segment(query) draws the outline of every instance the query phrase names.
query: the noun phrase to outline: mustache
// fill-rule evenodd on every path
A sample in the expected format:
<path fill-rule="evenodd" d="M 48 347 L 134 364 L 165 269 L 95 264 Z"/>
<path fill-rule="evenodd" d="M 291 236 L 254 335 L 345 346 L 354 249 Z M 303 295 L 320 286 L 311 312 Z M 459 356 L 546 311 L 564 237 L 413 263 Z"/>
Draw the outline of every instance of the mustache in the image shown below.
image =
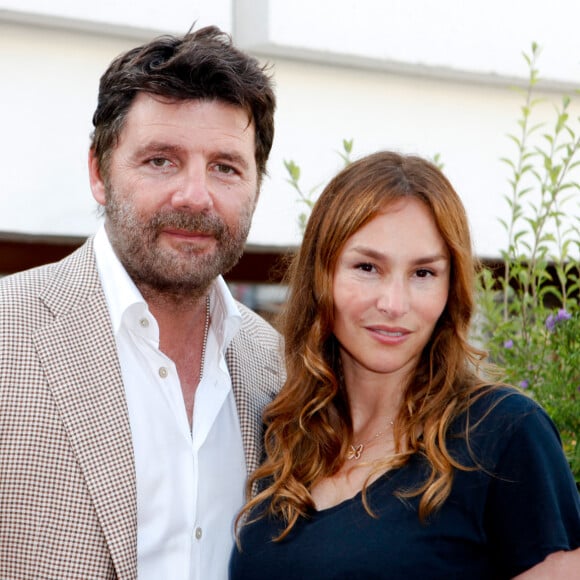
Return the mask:
<path fill-rule="evenodd" d="M 165 228 L 174 228 L 190 232 L 195 232 L 209 234 L 216 238 L 219 242 L 227 232 L 227 228 L 222 219 L 215 214 L 201 213 L 194 214 L 175 211 L 169 211 L 156 214 L 149 220 L 148 229 L 156 233 Z"/>

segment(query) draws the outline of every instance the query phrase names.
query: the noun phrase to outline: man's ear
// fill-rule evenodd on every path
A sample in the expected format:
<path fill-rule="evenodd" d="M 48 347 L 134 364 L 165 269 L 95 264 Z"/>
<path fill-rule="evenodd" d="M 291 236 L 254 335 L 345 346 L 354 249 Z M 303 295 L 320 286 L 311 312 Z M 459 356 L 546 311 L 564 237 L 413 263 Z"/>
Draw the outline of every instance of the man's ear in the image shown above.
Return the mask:
<path fill-rule="evenodd" d="M 88 158 L 88 165 L 90 185 L 94 199 L 101 205 L 105 206 L 105 185 L 101 173 L 100 167 L 93 148 L 90 148 Z"/>

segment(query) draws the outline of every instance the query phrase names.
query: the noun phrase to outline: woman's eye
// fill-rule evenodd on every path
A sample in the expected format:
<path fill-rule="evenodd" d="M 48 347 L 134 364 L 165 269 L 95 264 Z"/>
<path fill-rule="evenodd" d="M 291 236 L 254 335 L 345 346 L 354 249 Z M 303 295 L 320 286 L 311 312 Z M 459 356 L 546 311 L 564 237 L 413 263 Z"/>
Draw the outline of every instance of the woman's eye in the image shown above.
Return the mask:
<path fill-rule="evenodd" d="M 370 272 L 374 271 L 374 267 L 372 264 L 368 263 L 360 263 L 356 265 L 356 269 L 358 269 L 365 272 Z"/>
<path fill-rule="evenodd" d="M 433 273 L 431 270 L 425 269 L 420 269 L 416 271 L 416 276 L 420 278 L 425 278 L 433 275 Z"/>

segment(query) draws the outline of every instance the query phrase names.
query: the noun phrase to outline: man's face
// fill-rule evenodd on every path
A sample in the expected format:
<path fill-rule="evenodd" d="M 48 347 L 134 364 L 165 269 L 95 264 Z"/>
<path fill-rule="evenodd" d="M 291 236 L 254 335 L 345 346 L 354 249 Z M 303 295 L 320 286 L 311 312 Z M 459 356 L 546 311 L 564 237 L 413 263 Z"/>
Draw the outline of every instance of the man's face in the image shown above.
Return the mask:
<path fill-rule="evenodd" d="M 201 296 L 217 275 L 227 271 L 239 260 L 248 234 L 258 194 L 258 183 L 255 156 L 255 130 L 244 109 L 217 101 L 194 100 L 171 102 L 143 93 L 137 96 L 129 112 L 117 146 L 113 151 L 107 176 L 101 175 L 93 154 L 88 162 L 94 198 L 105 207 L 105 227 L 114 250 L 139 289 L 179 296 Z"/>

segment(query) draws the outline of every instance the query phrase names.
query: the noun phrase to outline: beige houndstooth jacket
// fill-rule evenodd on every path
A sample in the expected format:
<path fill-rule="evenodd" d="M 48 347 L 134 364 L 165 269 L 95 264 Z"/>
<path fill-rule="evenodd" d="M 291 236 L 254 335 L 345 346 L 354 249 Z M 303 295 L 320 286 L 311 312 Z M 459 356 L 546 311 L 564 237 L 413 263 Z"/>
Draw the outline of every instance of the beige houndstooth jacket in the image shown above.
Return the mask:
<path fill-rule="evenodd" d="M 0 576 L 1 580 L 52 579 L 96 580 L 101 578 L 136 579 L 136 486 L 131 436 L 121 373 L 106 303 L 97 272 L 91 239 L 63 261 L 7 277 L 0 281 Z M 278 336 L 268 324 L 241 304 L 243 324 L 227 353 L 249 471 L 257 467 L 261 454 L 261 410 L 279 390 L 283 379 Z"/>

